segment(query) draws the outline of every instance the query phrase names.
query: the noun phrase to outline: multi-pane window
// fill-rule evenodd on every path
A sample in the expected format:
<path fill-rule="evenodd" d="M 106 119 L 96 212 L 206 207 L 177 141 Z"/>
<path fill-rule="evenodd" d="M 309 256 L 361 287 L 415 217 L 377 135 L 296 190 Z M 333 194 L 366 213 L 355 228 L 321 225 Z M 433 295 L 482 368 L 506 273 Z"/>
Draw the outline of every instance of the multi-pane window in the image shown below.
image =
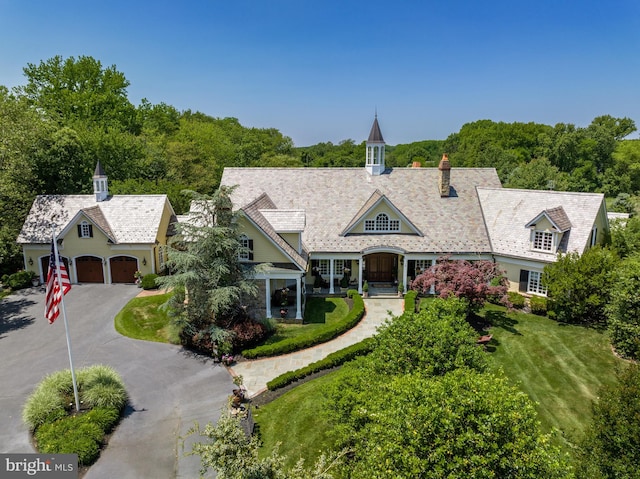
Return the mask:
<path fill-rule="evenodd" d="M 320 259 L 322 260 L 318 260 L 317 268 L 320 275 L 329 275 L 330 273 L 330 263 L 328 259 Z"/>
<path fill-rule="evenodd" d="M 365 220 L 364 225 L 365 231 L 376 231 L 380 232 L 393 231 L 400 231 L 400 221 L 396 219 L 390 219 L 388 215 L 384 213 L 381 213 L 376 216 L 375 220 Z"/>
<path fill-rule="evenodd" d="M 242 235 L 239 240 L 240 244 L 239 259 L 241 261 L 249 261 L 253 260 L 253 240 L 249 239 L 246 235 Z"/>
<path fill-rule="evenodd" d="M 162 270 L 164 267 L 164 251 L 163 247 L 160 247 L 158 250 L 158 261 L 160 270 Z"/>
<path fill-rule="evenodd" d="M 431 267 L 431 260 L 415 260 L 415 269 L 416 275 L 423 273 L 429 268 Z"/>
<path fill-rule="evenodd" d="M 91 237 L 91 231 L 90 224 L 87 222 L 82 222 L 80 225 L 80 229 L 81 235 L 79 235 L 83 238 L 87 238 Z"/>
<path fill-rule="evenodd" d="M 534 234 L 533 249 L 543 251 L 552 251 L 553 247 L 553 234 L 549 232 L 539 231 L 535 231 Z"/>
<path fill-rule="evenodd" d="M 545 295 L 547 294 L 547 288 L 543 287 L 541 282 L 542 274 L 539 272 L 533 271 L 529 271 L 529 275 L 527 288 L 527 292 L 532 294 Z"/>

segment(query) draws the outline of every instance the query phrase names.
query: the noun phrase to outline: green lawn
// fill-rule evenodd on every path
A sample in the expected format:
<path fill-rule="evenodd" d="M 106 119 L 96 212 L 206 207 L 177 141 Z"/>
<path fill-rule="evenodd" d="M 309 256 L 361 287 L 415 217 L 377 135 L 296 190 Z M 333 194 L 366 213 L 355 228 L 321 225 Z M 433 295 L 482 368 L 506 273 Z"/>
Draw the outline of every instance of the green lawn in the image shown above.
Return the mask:
<path fill-rule="evenodd" d="M 321 298 L 313 297 L 307 299 L 303 324 L 289 324 L 279 323 L 275 333 L 265 340 L 262 344 L 273 344 L 283 340 L 322 331 L 345 317 L 349 311 L 349 307 L 344 299 L 340 297 L 333 297 Z"/>
<path fill-rule="evenodd" d="M 609 341 L 605 334 L 584 327 L 562 324 L 544 317 L 518 312 L 505 313 L 504 308 L 488 304 L 481 314 L 493 324 L 491 331 L 493 339 L 488 348 L 490 363 L 495 370 L 501 368 L 510 379 L 521 387 L 538 405 L 540 421 L 545 429 L 558 428 L 567 440 L 572 441 L 581 434 L 591 415 L 591 403 L 595 398 L 600 385 L 614 383 L 614 366 L 622 362 L 612 354 Z"/>
<path fill-rule="evenodd" d="M 259 433 L 263 443 L 261 454 L 266 456 L 274 449 L 277 443 L 281 443 L 279 453 L 286 457 L 286 465 L 292 468 L 300 457 L 305 458 L 305 464 L 310 465 L 318 458 L 322 451 L 326 451 L 329 445 L 325 423 L 318 413 L 323 389 L 334 378 L 331 373 L 300 385 L 274 401 L 255 410 L 254 417 L 259 427 Z"/>
<path fill-rule="evenodd" d="M 169 299 L 171 293 L 155 295 L 137 298 L 133 298 L 118 314 L 115 319 L 115 329 L 122 335 L 136 339 L 178 344 L 179 340 L 176 333 L 172 327 L 165 311 L 158 308 Z"/>
<path fill-rule="evenodd" d="M 495 370 L 502 369 L 507 376 L 537 402 L 540 421 L 546 431 L 554 427 L 562 432 L 560 442 L 567 452 L 572 452 L 571 444 L 578 438 L 591 416 L 591 401 L 595 398 L 599 385 L 614 382 L 614 368 L 620 361 L 613 356 L 607 337 L 599 332 L 577 326 L 559 324 L 547 318 L 516 312 L 507 313 L 503 307 L 488 305 L 480 314 L 494 325 L 491 329 L 493 339 L 487 349 L 490 365 Z M 267 454 L 278 441 L 282 442 L 280 452 L 288 457 L 292 464 L 300 455 L 307 461 L 314 461 L 322 447 L 326 444 L 326 423 L 318 413 L 321 407 L 322 391 L 335 375 L 329 374 L 303 384 L 258 410 L 256 415 L 264 444 L 262 453 Z"/>

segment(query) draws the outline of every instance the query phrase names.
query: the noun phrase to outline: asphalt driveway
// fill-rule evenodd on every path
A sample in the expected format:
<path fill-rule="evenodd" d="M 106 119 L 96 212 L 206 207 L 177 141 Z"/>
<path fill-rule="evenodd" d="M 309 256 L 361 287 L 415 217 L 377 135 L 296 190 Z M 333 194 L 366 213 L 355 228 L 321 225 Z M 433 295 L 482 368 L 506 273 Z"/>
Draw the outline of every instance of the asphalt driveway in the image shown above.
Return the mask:
<path fill-rule="evenodd" d="M 129 405 L 125 417 L 112 436 L 108 446 L 87 473 L 84 479 L 109 478 L 194 478 L 199 476 L 199 457 L 184 457 L 180 438 L 197 420 L 202 425 L 217 420 L 234 386 L 228 372 L 208 359 L 190 354 L 178 346 L 134 340 L 120 336 L 114 329 L 113 319 L 120 309 L 141 290 L 132 285 L 74 285 L 65 298 L 75 369 L 94 364 L 109 364 L 121 374 L 129 394 Z M 51 326 L 44 318 L 44 289 L 34 288 L 15 293 L 0 302 L 0 452 L 35 452 L 30 442 L 28 431 L 21 419 L 21 411 L 26 399 L 42 378 L 49 373 L 69 367 L 64 327 L 62 316 Z"/>

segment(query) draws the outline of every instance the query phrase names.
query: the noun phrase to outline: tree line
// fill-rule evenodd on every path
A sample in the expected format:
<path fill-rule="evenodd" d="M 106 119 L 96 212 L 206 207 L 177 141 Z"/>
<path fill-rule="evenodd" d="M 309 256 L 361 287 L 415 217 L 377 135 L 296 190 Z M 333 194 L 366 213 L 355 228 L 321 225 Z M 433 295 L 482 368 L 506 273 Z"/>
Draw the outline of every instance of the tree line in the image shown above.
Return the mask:
<path fill-rule="evenodd" d="M 14 272 L 22 266 L 22 254 L 15 241 L 32 201 L 37 194 L 91 194 L 91 177 L 98 159 L 109 176 L 111 194 L 149 194 L 166 193 L 178 215 L 189 209 L 189 197 L 181 194 L 185 188 L 203 194 L 212 194 L 217 190 L 224 167 L 361 167 L 365 156 L 365 143 L 347 139 L 336 144 L 330 142 L 296 148 L 291 139 L 274 128 L 246 128 L 235 118 L 216 118 L 197 111 L 180 111 L 165 103 L 153 104 L 145 100 L 134 106 L 127 96 L 128 80 L 115 66 L 103 66 L 100 61 L 88 56 L 64 58 L 58 56 L 24 67 L 25 83 L 11 90 L 0 85 L 0 233 L 0 274 Z M 386 164 L 393 167 L 406 167 L 416 162 L 425 167 L 436 167 L 444 151 L 448 153 L 453 166 L 476 167 L 495 167 L 504 185 L 508 187 L 581 191 L 602 191 L 609 197 L 619 197 L 618 207 L 630 211 L 640 188 L 640 141 L 621 141 L 636 129 L 634 120 L 603 115 L 584 128 L 569 124 L 551 126 L 532 123 L 507 123 L 482 120 L 467 124 L 444 140 L 428 140 L 386 147 Z"/>

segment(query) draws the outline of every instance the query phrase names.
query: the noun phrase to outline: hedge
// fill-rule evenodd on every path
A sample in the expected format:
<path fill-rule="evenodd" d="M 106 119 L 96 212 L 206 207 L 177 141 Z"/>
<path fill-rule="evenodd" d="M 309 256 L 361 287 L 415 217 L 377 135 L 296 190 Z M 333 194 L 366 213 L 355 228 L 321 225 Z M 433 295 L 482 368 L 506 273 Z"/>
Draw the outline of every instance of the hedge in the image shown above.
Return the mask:
<path fill-rule="evenodd" d="M 286 386 L 296 381 L 304 378 L 314 373 L 338 366 L 359 356 L 365 355 L 372 351 L 374 344 L 374 338 L 367 338 L 362 341 L 330 354 L 324 359 L 317 361 L 297 370 L 284 373 L 277 377 L 267 383 L 267 388 L 272 391 Z"/>
<path fill-rule="evenodd" d="M 304 349 L 319 344 L 326 342 L 342 334 L 355 326 L 362 318 L 365 312 L 363 298 L 354 290 L 348 290 L 347 295 L 353 299 L 353 307 L 346 316 L 331 327 L 318 332 L 314 332 L 268 345 L 264 345 L 242 351 L 242 356 L 248 359 L 254 359 L 260 357 L 267 357 L 285 354 Z"/>
<path fill-rule="evenodd" d="M 531 312 L 533 314 L 541 316 L 547 316 L 547 299 L 544 297 L 536 296 L 532 296 L 529 300 Z"/>
<path fill-rule="evenodd" d="M 144 290 L 158 289 L 158 286 L 155 281 L 158 276 L 157 274 L 151 273 L 144 276 L 143 277 L 141 281 L 141 285 Z"/>
<path fill-rule="evenodd" d="M 409 290 L 404 296 L 404 312 L 408 312 L 412 313 L 416 311 L 416 305 L 417 291 L 413 290 Z"/>
<path fill-rule="evenodd" d="M 524 308 L 525 304 L 525 297 L 517 292 L 511 291 L 507 293 L 509 301 L 512 305 L 513 308 L 520 309 Z"/>

